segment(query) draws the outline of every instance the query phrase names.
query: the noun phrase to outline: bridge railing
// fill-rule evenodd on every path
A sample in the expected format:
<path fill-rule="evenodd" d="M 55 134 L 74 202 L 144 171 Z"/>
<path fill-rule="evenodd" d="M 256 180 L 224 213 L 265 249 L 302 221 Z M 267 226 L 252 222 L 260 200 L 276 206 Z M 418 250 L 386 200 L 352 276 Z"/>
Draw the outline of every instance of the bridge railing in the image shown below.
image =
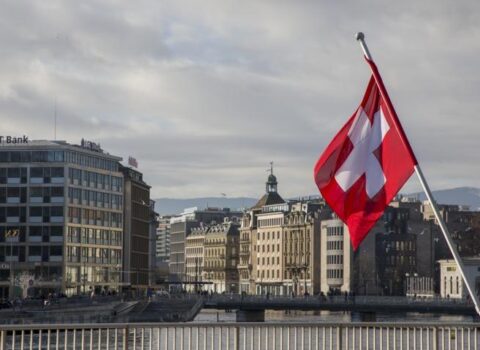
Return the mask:
<path fill-rule="evenodd" d="M 342 349 L 432 349 L 436 350 L 457 349 L 478 349 L 480 341 L 479 336 L 479 325 L 472 323 L 335 323 L 285 323 L 206 323 L 124 324 L 89 324 L 2 326 L 0 330 L 0 350 L 13 349 L 158 349 L 166 350 L 183 349 L 191 350 L 224 349 L 228 350 L 267 349 L 293 350 Z"/>
<path fill-rule="evenodd" d="M 279 296 L 251 295 L 242 295 L 234 294 L 228 295 L 220 294 L 216 294 L 205 297 L 207 302 L 230 302 L 267 303 L 310 303 L 314 304 L 323 303 L 346 304 L 393 305 L 416 305 L 420 304 L 431 305 L 446 305 L 473 306 L 472 302 L 468 300 L 458 299 L 448 299 L 436 297 L 432 298 L 422 298 L 387 296 L 336 296 L 301 296 L 297 297 Z"/>

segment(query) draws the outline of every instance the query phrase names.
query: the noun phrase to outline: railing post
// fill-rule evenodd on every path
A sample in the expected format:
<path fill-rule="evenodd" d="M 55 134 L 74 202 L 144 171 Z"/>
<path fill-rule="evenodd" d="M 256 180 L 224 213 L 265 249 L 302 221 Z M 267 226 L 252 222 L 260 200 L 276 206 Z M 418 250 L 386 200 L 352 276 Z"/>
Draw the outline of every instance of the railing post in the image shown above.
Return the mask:
<path fill-rule="evenodd" d="M 129 336 L 129 328 L 130 327 L 126 326 L 125 327 L 123 330 L 123 350 L 128 350 L 129 348 L 128 344 Z"/>
<path fill-rule="evenodd" d="M 239 342 L 239 326 L 237 325 L 235 325 L 234 332 L 234 350 L 239 350 L 240 347 Z"/>
<path fill-rule="evenodd" d="M 6 348 L 6 332 L 7 331 L 3 330 L 1 331 L 0 332 L 0 350 L 5 350 Z"/>
<path fill-rule="evenodd" d="M 437 350 L 437 327 L 436 325 L 433 329 L 432 347 L 433 350 Z"/>
<path fill-rule="evenodd" d="M 342 348 L 342 342 L 343 326 L 338 326 L 337 331 L 337 342 L 336 340 L 337 346 L 337 350 L 341 350 Z"/>

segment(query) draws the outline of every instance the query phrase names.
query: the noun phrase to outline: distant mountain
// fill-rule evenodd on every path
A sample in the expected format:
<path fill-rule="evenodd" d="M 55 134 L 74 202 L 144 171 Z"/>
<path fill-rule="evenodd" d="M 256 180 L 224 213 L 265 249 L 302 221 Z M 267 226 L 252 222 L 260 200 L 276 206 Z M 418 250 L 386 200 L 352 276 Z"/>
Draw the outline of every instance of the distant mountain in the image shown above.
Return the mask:
<path fill-rule="evenodd" d="M 251 207 L 259 200 L 255 198 L 243 197 L 227 198 L 229 197 L 204 197 L 202 198 L 179 199 L 169 198 L 163 198 L 155 199 L 156 203 L 155 205 L 156 211 L 162 215 L 172 215 L 181 213 L 186 208 L 197 207 L 201 209 L 208 207 L 228 208 L 235 210 Z M 434 197 L 439 204 L 469 205 L 471 210 L 480 210 L 480 189 L 471 187 L 461 187 L 450 189 L 433 191 Z M 405 195 L 409 197 L 416 197 L 420 200 L 425 200 L 426 198 L 423 192 L 419 192 Z"/>
<path fill-rule="evenodd" d="M 449 189 L 443 190 L 433 191 L 433 195 L 438 204 L 443 204 L 466 205 L 470 206 L 470 210 L 480 210 L 480 189 L 472 187 L 460 187 L 458 188 Z M 414 193 L 407 196 L 413 196 L 418 197 L 421 201 L 426 199 L 425 193 L 421 192 L 419 193 Z"/>
<path fill-rule="evenodd" d="M 254 198 L 242 197 L 229 198 L 227 197 L 205 197 L 203 198 L 177 199 L 171 198 L 161 198 L 155 199 L 155 208 L 158 213 L 162 215 L 172 215 L 181 213 L 186 208 L 197 207 L 201 209 L 208 207 L 229 208 L 233 210 L 238 210 L 251 207 L 259 200 Z"/>

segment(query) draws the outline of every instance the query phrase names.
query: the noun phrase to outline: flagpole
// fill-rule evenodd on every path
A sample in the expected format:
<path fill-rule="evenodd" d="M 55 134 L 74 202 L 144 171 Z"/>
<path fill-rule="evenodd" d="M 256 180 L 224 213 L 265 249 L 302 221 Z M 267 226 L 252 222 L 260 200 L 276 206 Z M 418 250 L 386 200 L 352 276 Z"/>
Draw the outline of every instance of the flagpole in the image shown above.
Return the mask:
<path fill-rule="evenodd" d="M 417 175 L 428 200 L 431 206 L 432 210 L 444 236 L 450 250 L 458 267 L 463 280 L 474 303 L 478 315 L 480 315 L 480 304 L 478 298 L 465 273 L 464 265 L 454 245 L 454 243 L 450 236 L 448 229 L 443 219 L 440 215 L 432 194 L 421 169 L 408 143 L 407 144 L 407 148 L 415 160 L 414 170 Z M 394 119 L 398 119 L 380 77 L 375 76 L 381 92 L 387 102 L 387 106 L 394 117 Z M 373 62 L 373 60 L 369 50 L 365 42 L 365 37 L 362 32 L 358 32 L 355 37 L 357 41 L 359 41 L 365 56 L 369 61 Z M 402 136 L 404 136 L 403 130 L 399 124 L 394 127 L 396 127 Z"/>

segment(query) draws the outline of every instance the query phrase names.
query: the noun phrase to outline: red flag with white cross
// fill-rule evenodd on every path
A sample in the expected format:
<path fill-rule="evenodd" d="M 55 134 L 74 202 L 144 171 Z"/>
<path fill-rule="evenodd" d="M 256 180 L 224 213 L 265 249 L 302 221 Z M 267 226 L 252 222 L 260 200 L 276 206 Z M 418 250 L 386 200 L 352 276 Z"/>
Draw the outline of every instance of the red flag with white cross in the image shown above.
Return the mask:
<path fill-rule="evenodd" d="M 314 174 L 316 183 L 325 200 L 338 216 L 347 224 L 352 244 L 355 251 L 382 214 L 385 209 L 411 175 L 417 162 L 386 91 L 378 71 L 374 63 L 367 59 L 373 73 L 368 85 L 363 99 L 359 107 L 329 144 L 315 165 Z"/>

